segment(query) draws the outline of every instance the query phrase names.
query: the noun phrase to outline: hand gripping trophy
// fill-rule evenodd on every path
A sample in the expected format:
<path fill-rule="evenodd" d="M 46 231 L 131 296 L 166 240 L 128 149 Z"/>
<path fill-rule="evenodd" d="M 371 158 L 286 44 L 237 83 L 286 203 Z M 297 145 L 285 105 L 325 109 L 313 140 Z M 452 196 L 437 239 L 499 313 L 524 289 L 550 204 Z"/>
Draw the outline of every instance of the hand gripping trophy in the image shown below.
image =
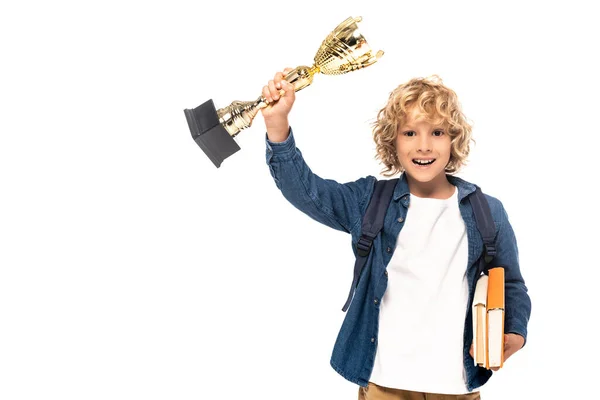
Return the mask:
<path fill-rule="evenodd" d="M 251 126 L 252 121 L 261 108 L 267 107 L 268 103 L 263 95 L 254 101 L 233 101 L 229 106 L 216 110 L 212 99 L 193 109 L 185 109 L 184 111 L 192 136 L 195 141 L 214 164 L 217 168 L 228 157 L 241 149 L 233 138 L 242 130 Z M 372 65 L 384 54 L 380 49 L 374 56 L 366 41 L 358 29 L 357 23 L 361 21 L 361 17 L 350 17 L 338 25 L 327 37 L 322 43 L 314 58 L 313 66 L 298 66 L 283 78 L 291 84 L 296 92 L 308 86 L 312 83 L 314 75 L 320 72 L 326 75 L 340 75 Z"/>

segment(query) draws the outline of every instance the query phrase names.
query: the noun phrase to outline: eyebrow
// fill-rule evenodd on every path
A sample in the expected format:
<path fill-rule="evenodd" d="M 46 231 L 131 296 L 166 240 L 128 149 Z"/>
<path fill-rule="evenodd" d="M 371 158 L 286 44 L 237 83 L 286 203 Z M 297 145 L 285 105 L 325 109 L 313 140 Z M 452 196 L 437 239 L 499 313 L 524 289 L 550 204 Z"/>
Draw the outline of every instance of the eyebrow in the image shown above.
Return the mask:
<path fill-rule="evenodd" d="M 405 125 L 400 127 L 400 130 L 403 131 L 411 130 L 415 130 L 415 128 L 411 125 Z M 433 127 L 433 130 L 445 130 L 447 129 L 443 126 L 439 125 Z"/>

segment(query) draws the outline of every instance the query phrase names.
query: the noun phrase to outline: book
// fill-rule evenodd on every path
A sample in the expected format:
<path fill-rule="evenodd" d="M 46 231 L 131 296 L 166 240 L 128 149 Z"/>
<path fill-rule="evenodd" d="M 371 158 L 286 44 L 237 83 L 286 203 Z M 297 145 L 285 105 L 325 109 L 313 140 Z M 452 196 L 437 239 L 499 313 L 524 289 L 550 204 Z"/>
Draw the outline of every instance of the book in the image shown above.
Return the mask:
<path fill-rule="evenodd" d="M 490 268 L 488 274 L 487 306 L 487 346 L 486 369 L 497 367 L 502 368 L 504 359 L 504 330 L 505 308 L 505 276 L 503 267 Z"/>
<path fill-rule="evenodd" d="M 473 330 L 473 348 L 474 362 L 476 366 L 485 367 L 486 365 L 487 353 L 487 307 L 488 285 L 488 275 L 481 275 L 477 281 L 472 306 Z"/>

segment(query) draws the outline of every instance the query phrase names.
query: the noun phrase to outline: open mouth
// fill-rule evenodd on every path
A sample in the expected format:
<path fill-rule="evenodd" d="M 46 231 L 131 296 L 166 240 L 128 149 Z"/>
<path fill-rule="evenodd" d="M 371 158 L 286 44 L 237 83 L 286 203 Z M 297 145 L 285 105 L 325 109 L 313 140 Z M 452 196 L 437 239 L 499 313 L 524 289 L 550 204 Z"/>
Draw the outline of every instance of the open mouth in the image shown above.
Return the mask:
<path fill-rule="evenodd" d="M 437 160 L 435 159 L 413 159 L 412 161 L 415 165 L 422 166 L 428 166 L 432 164 Z"/>

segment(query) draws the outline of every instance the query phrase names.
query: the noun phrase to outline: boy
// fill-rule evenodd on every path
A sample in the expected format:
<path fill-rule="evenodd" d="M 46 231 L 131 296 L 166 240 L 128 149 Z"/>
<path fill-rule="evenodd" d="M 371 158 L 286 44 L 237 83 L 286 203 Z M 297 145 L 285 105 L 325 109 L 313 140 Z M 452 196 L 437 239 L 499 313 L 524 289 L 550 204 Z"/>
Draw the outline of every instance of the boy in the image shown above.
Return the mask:
<path fill-rule="evenodd" d="M 475 191 L 474 185 L 452 175 L 466 162 L 471 138 L 471 127 L 466 121 L 455 93 L 435 77 L 428 79 L 413 79 L 393 90 L 385 107 L 379 111 L 373 131 L 378 159 L 385 165 L 383 176 L 391 176 L 401 173 L 388 209 L 381 234 L 376 238 L 333 349 L 330 365 L 344 378 L 359 385 L 359 400 L 437 399 L 480 399 L 478 389 L 490 378 L 492 372 L 474 365 L 472 346 L 471 307 L 478 263 L 483 251 L 483 243 L 476 226 L 472 209 L 466 197 Z M 350 233 L 355 244 L 360 236 L 361 222 L 374 189 L 375 177 L 369 176 L 345 184 L 323 179 L 311 172 L 298 149 L 287 117 L 295 100 L 294 90 L 279 71 L 262 91 L 270 105 L 262 110 L 267 130 L 267 163 L 277 186 L 293 205 L 312 218 L 330 227 Z M 486 195 L 496 227 L 496 253 L 494 264 L 505 267 L 505 361 L 525 344 L 531 304 L 519 266 L 516 239 L 501 201 Z"/>

